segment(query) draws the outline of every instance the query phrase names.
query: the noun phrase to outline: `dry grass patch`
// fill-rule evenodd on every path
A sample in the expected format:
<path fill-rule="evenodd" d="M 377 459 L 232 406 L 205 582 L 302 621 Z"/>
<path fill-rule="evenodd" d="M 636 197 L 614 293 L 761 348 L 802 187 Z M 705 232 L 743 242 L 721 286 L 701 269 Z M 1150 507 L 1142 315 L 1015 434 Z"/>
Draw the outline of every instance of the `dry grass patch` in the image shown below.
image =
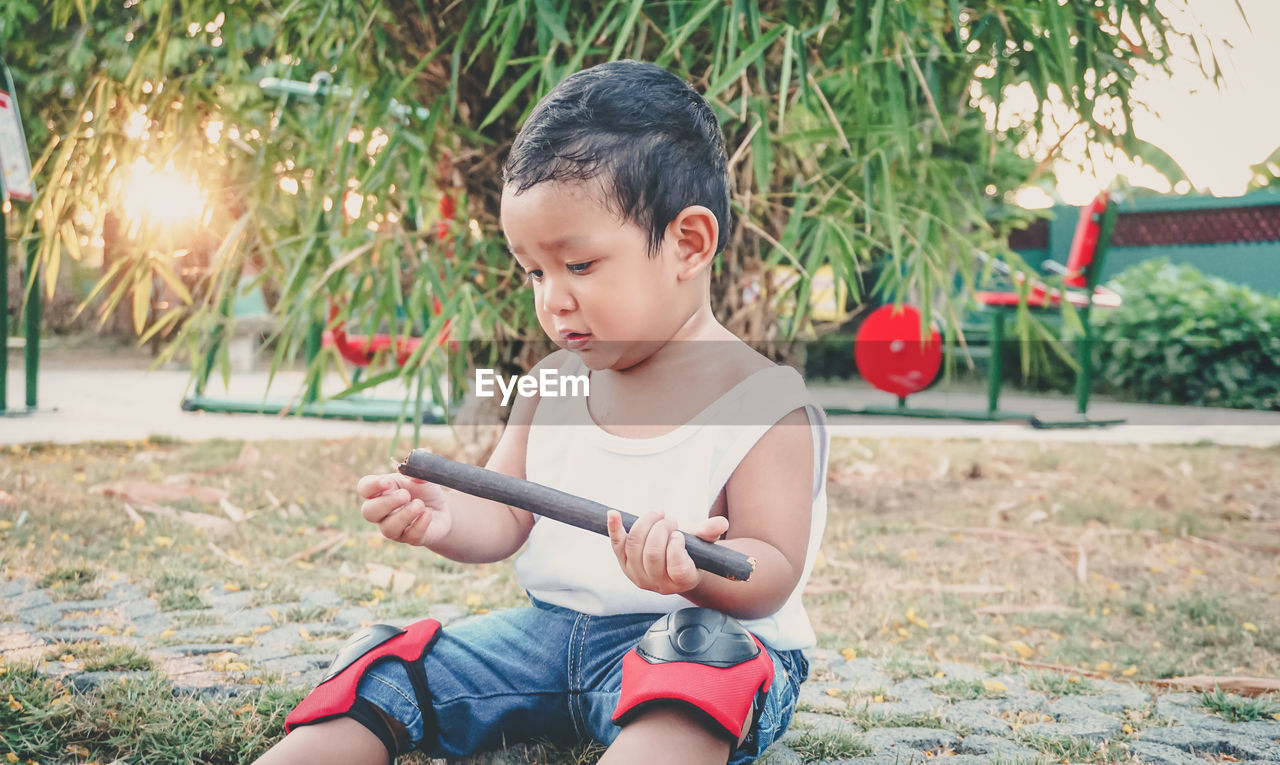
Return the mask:
<path fill-rule="evenodd" d="M 1280 676 L 1280 473 L 1280 450 L 1200 446 L 1145 447 L 1062 444 L 840 440 L 833 446 L 828 533 L 806 599 L 822 647 L 882 659 L 881 668 L 895 679 L 926 678 L 953 699 L 982 698 L 993 691 L 945 677 L 944 661 L 1008 668 L 1016 661 L 1070 666 L 1077 671 L 1030 679 L 1031 688 L 1056 695 L 1096 692 L 1097 678 L 1141 680 L 1193 674 Z M 429 615 L 444 607 L 477 613 L 525 602 L 509 563 L 469 566 L 388 541 L 360 518 L 354 484 L 361 474 L 384 471 L 407 450 L 372 440 L 264 443 L 151 441 L 113 444 L 18 447 L 0 452 L 0 474 L 15 502 L 0 507 L 0 564 L 8 575 L 30 578 L 59 600 L 91 600 L 119 582 L 132 584 L 165 611 L 181 612 L 177 626 L 210 624 L 216 599 L 231 595 L 274 610 L 273 626 L 288 626 L 331 616 L 331 606 L 301 606 L 298 599 L 320 588 L 334 591 L 346 606 L 365 606 L 375 619 Z M 269 693 L 234 703 L 171 700 L 163 683 L 152 678 L 67 699 L 64 688 L 20 669 L 0 673 L 0 699 L 10 693 L 26 709 L 49 709 L 48 724 L 77 722 L 63 734 L 16 712 L 0 721 L 7 747 L 43 757 L 61 757 L 74 744 L 100 760 L 133 759 L 143 745 L 163 755 L 191 745 L 211 759 L 244 760 L 275 738 L 284 712 L 300 692 Z M 151 512 L 90 488 L 110 481 L 216 488 L 231 508 L 191 497 L 169 503 L 171 512 Z M 1121 749 L 1036 740 L 1049 757 L 1116 762 Z M 137 719 L 135 740 L 89 724 L 125 709 L 155 711 Z M 860 740 L 824 737 L 802 745 L 812 757 L 853 755 Z M 599 756 L 590 748 L 541 748 L 538 761 L 577 763 Z M 875 695 L 852 702 L 846 716 L 855 728 L 888 724 L 868 711 Z M 1218 715 L 1262 714 L 1229 697 L 1207 696 Z M 175 702 L 191 722 L 175 729 L 166 722 Z M 911 719 L 911 725 L 942 725 L 940 720 Z"/>

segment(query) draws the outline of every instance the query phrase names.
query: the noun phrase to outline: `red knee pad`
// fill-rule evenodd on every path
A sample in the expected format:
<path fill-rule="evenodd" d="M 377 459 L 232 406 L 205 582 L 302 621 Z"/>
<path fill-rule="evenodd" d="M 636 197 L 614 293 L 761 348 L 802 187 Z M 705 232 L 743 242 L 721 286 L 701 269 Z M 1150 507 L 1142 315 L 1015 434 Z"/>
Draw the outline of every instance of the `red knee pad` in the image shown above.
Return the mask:
<path fill-rule="evenodd" d="M 404 630 L 386 625 L 374 625 L 357 632 L 340 650 L 325 678 L 287 717 L 285 723 L 286 733 L 297 726 L 320 722 L 344 715 L 349 712 L 355 702 L 358 685 L 368 669 L 378 662 L 397 659 L 409 664 L 418 662 L 430 649 L 439 635 L 440 623 L 432 618 L 409 625 Z"/>
<path fill-rule="evenodd" d="M 705 715 L 736 742 L 753 712 L 757 696 L 769 690 L 774 676 L 773 663 L 763 645 L 734 619 L 710 609 L 688 608 L 665 616 L 652 626 L 636 647 L 623 657 L 621 697 L 612 719 L 615 724 L 623 725 L 650 704 L 678 701 Z"/>

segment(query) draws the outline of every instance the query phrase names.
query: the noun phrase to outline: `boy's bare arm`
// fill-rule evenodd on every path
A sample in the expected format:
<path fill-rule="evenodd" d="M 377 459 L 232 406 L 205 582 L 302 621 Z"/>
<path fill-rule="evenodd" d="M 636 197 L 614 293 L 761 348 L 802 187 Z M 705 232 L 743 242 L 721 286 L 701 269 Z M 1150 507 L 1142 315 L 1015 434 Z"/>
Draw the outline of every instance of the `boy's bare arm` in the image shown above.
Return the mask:
<path fill-rule="evenodd" d="M 762 437 L 735 470 L 726 487 L 727 520 L 712 517 L 699 528 L 685 530 L 708 539 L 727 529 L 726 537 L 718 542 L 756 559 L 756 568 L 748 582 L 734 582 L 696 570 L 684 549 L 683 538 L 672 534 L 676 525 L 655 513 L 646 514 L 627 532 L 623 531 L 616 513 L 611 513 L 610 532 L 616 555 L 630 578 L 643 588 L 665 593 L 679 593 L 697 604 L 746 619 L 764 617 L 779 609 L 799 581 L 804 566 L 811 525 L 814 460 L 813 437 L 806 412 L 801 408 L 785 416 Z"/>
<path fill-rule="evenodd" d="M 398 474 L 367 476 L 358 483 L 357 492 L 366 499 L 361 511 L 366 519 L 377 524 L 384 535 L 393 540 L 427 547 L 441 555 L 460 562 L 481 563 L 503 560 L 517 551 L 526 540 L 533 523 L 533 516 L 526 511 L 457 492 L 445 491 L 439 486 Z M 516 397 L 509 421 L 497 446 L 486 464 L 487 468 L 520 478 L 525 478 L 525 460 L 529 426 L 539 398 Z"/>

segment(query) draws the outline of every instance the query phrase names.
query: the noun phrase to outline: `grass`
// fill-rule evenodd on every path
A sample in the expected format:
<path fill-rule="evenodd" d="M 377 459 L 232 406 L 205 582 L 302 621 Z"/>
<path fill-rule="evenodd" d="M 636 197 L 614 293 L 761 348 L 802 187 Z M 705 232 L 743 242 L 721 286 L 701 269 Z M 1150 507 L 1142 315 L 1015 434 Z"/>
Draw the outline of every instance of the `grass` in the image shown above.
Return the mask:
<path fill-rule="evenodd" d="M 800 735 L 788 740 L 789 746 L 806 762 L 847 759 L 857 757 L 871 756 L 875 752 L 854 733 L 843 730 L 822 735 L 809 731 L 804 731 Z"/>
<path fill-rule="evenodd" d="M 1028 686 L 1031 690 L 1043 692 L 1057 697 L 1075 695 L 1094 695 L 1098 693 L 1096 686 L 1088 679 L 1075 675 L 1067 675 L 1056 673 L 1039 673 L 1031 676 L 1028 680 Z"/>
<path fill-rule="evenodd" d="M 1150 447 L 840 439 L 833 445 L 828 530 L 805 600 L 822 647 L 875 659 L 892 679 L 925 678 L 942 695 L 957 699 L 986 697 L 988 691 L 938 674 L 945 661 L 1017 671 L 1014 660 L 1064 665 L 1127 682 L 1181 675 L 1280 676 L 1280 565 L 1270 547 L 1280 546 L 1280 450 L 1198 446 Z M 17 503 L 0 506 L 0 569 L 33 580 L 59 601 L 93 600 L 117 582 L 133 584 L 173 616 L 173 627 L 214 625 L 213 598 L 239 589 L 249 604 L 274 608 L 273 627 L 326 620 L 334 609 L 300 606 L 300 596 L 321 588 L 338 593 L 345 607 L 363 605 L 378 619 L 429 615 L 443 605 L 478 613 L 524 602 L 509 562 L 470 567 L 388 541 L 360 518 L 353 486 L 361 474 L 382 470 L 405 450 L 374 440 L 244 443 L 151 441 L 76 445 L 32 445 L 0 450 L 0 474 Z M 112 685 L 78 696 L 13 667 L 0 680 L 0 703 L 17 687 L 42 715 L 62 715 L 66 695 L 85 719 L 30 715 L 0 719 L 1 746 L 38 761 L 68 759 L 68 745 L 86 748 L 89 760 L 147 762 L 144 746 L 94 728 L 127 692 L 167 700 L 156 679 L 139 680 L 131 690 Z M 175 703 L 184 732 L 209 761 L 243 761 L 274 740 L 286 704 L 184 700 L 136 706 L 130 725 L 149 727 L 156 762 L 192 759 L 163 743 L 158 716 Z M 160 482 L 172 477 L 220 490 L 251 517 L 219 535 L 153 514 L 131 517 L 116 498 L 88 491 L 95 484 L 118 481 Z M 1097 693 L 1098 685 L 1081 674 L 1028 674 L 1030 688 L 1056 696 Z M 851 697 L 844 717 L 854 729 L 930 722 L 873 716 L 871 698 Z M 373 563 L 415 576 L 407 592 L 381 591 L 365 568 Z M 587 751 L 546 748 L 539 762 L 590 762 Z M 1224 697 L 1222 715 L 1267 714 L 1247 700 Z M 184 500 L 178 509 L 225 519 L 222 509 Z M 318 553 L 304 554 L 340 533 L 346 541 Z M 1109 750 L 1097 749 L 1081 761 L 1106 762 Z"/>
<path fill-rule="evenodd" d="M 149 655 L 131 646 L 104 644 L 89 642 L 58 644 L 46 654 L 46 660 L 68 663 L 78 661 L 82 663 L 82 669 L 87 672 L 112 671 L 128 672 L 133 671 L 146 671 L 154 668 L 153 662 Z"/>
<path fill-rule="evenodd" d="M 1051 762 L 1072 763 L 1095 763 L 1099 765 L 1114 763 L 1133 762 L 1132 757 L 1125 742 L 1120 740 L 1096 743 L 1081 738 L 1068 736 L 1050 736 L 1038 734 L 1016 732 L 1013 737 L 1016 742 L 1045 754 Z"/>
<path fill-rule="evenodd" d="M 941 697 L 952 700 L 970 700 L 988 698 L 1002 698 L 1006 696 L 1005 692 L 988 688 L 982 681 L 972 680 L 951 679 L 945 682 L 931 686 L 932 692 Z"/>
<path fill-rule="evenodd" d="M 939 670 L 937 665 L 931 662 L 917 660 L 900 656 L 894 656 L 880 668 L 895 681 L 913 678 L 925 678 L 935 676 Z"/>
<path fill-rule="evenodd" d="M 1280 706 L 1265 698 L 1246 698 L 1227 693 L 1220 688 L 1201 695 L 1201 703 L 1204 708 L 1231 722 L 1251 722 L 1265 719 L 1269 720 L 1280 713 Z"/>
<path fill-rule="evenodd" d="M 252 759 L 282 735 L 283 717 L 301 697 L 297 692 L 269 688 L 249 698 L 214 700 L 173 695 L 169 680 L 151 673 L 130 676 L 127 682 L 110 682 L 87 694 L 71 693 L 58 682 L 37 674 L 30 668 L 8 666 L 0 679 L 0 697 L 12 700 L 0 706 L 0 750 L 16 753 L 22 760 L 57 762 L 94 758 L 103 761 L 122 759 L 141 765 L 181 762 L 243 762 Z"/>
<path fill-rule="evenodd" d="M 55 600 L 66 601 L 92 600 L 100 597 L 103 589 L 96 581 L 96 574 L 90 567 L 84 566 L 64 567 L 60 566 L 42 576 L 39 581 L 40 586 L 49 591 Z"/>

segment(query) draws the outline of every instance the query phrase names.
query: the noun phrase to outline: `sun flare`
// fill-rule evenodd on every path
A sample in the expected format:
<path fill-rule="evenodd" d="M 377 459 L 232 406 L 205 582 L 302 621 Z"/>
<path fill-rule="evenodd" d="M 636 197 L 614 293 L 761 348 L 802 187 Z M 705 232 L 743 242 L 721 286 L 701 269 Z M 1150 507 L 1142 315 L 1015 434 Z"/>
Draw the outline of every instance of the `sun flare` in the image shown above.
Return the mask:
<path fill-rule="evenodd" d="M 179 227 L 193 223 L 200 219 L 206 207 L 205 195 L 198 185 L 189 177 L 177 171 L 171 163 L 158 169 L 145 159 L 138 159 L 131 165 L 123 190 L 123 205 L 125 214 L 134 226 L 140 226 L 145 222 L 149 224 L 170 227 Z"/>

